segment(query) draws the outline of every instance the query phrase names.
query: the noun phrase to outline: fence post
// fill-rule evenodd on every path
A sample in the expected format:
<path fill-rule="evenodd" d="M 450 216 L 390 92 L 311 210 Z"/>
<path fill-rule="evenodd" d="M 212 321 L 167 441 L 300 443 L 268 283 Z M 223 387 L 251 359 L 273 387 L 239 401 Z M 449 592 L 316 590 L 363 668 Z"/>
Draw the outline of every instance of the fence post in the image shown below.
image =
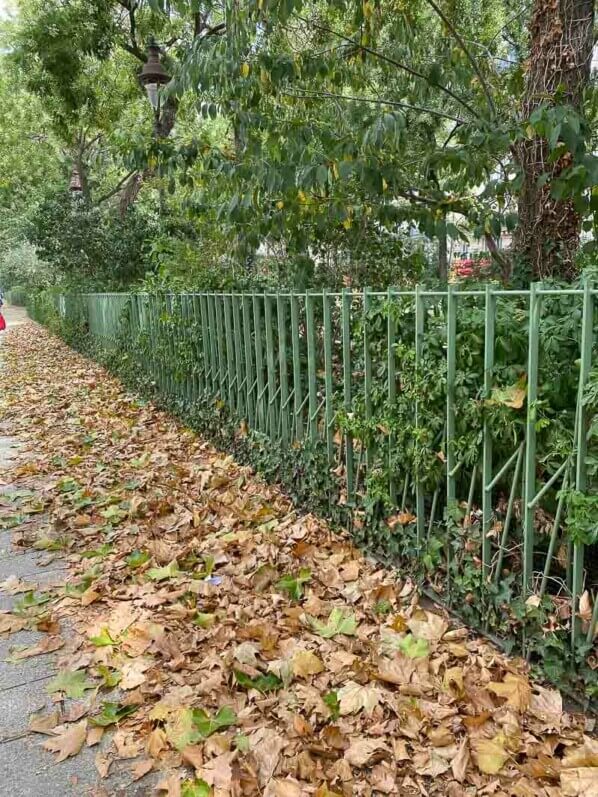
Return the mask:
<path fill-rule="evenodd" d="M 490 572 L 491 554 L 491 541 L 488 535 L 492 513 L 492 490 L 486 490 L 492 479 L 492 459 L 493 455 L 492 440 L 488 411 L 484 406 L 483 437 L 483 459 L 482 480 L 483 484 L 482 497 L 482 581 L 485 582 Z M 484 397 L 486 401 L 490 399 L 492 392 L 494 361 L 495 320 L 496 316 L 496 299 L 490 285 L 485 286 L 485 340 L 484 363 Z"/>
<path fill-rule="evenodd" d="M 248 295 L 244 293 L 242 307 L 243 321 L 246 373 L 246 407 L 249 427 L 253 428 L 255 423 L 253 393 L 255 383 L 253 369 L 252 344 L 252 338 L 250 316 L 251 307 Z"/>
<path fill-rule="evenodd" d="M 280 412 L 281 434 L 282 442 L 286 444 L 289 439 L 288 377 L 286 349 L 286 315 L 284 303 L 282 295 L 278 292 L 277 297 L 278 348 L 279 353 Z"/>
<path fill-rule="evenodd" d="M 351 354 L 351 309 L 352 293 L 345 287 L 342 294 L 342 327 L 343 349 L 343 395 L 345 412 L 349 415 L 352 409 L 352 394 L 351 385 L 352 377 Z M 346 469 L 347 503 L 349 507 L 354 506 L 354 471 L 353 436 L 348 430 L 345 435 L 346 459 Z"/>
<path fill-rule="evenodd" d="M 424 315 L 424 303 L 421 294 L 421 286 L 417 284 L 415 290 L 415 361 L 416 383 L 415 414 L 416 440 L 414 445 L 419 446 L 420 419 L 420 390 L 421 366 L 423 355 Z M 421 551 L 425 529 L 425 514 L 423 486 L 420 477 L 419 466 L 416 460 L 415 467 L 416 514 L 417 550 Z"/>
<path fill-rule="evenodd" d="M 332 327 L 330 297 L 326 289 L 322 291 L 323 311 L 323 329 L 324 351 L 325 381 L 325 411 L 326 437 L 328 461 L 332 463 L 334 459 L 334 438 L 333 425 L 334 421 L 333 402 L 332 348 L 332 338 L 333 332 Z"/>
<path fill-rule="evenodd" d="M 455 395 L 456 361 L 457 309 L 457 301 L 455 285 L 449 283 L 447 298 L 447 361 L 446 384 L 446 441 L 447 503 L 446 555 L 447 565 L 447 591 L 450 600 L 450 593 L 452 554 L 451 547 L 452 543 L 451 534 L 453 526 L 452 514 L 455 510 L 456 496 L 456 460 L 454 447 L 455 429 Z"/>
<path fill-rule="evenodd" d="M 252 298 L 254 319 L 255 339 L 256 387 L 257 385 L 256 408 L 256 417 L 257 429 L 262 432 L 266 430 L 266 425 L 267 415 L 264 411 L 265 391 L 263 361 L 262 328 L 260 306 L 260 296 L 253 294 Z"/>
<path fill-rule="evenodd" d="M 265 317 L 266 347 L 267 382 L 268 384 L 268 433 L 272 440 L 276 440 L 276 411 L 274 403 L 276 394 L 275 362 L 273 332 L 272 301 L 271 296 L 264 294 Z"/>
<path fill-rule="evenodd" d="M 584 492 L 587 488 L 587 435 L 588 415 L 587 408 L 584 402 L 584 392 L 591 368 L 593 337 L 593 317 L 594 313 L 593 300 L 590 281 L 586 279 L 584 284 L 580 354 L 580 369 L 577 402 L 577 426 L 575 484 L 576 491 Z M 574 649 L 581 631 L 578 613 L 578 602 L 583 590 L 584 546 L 583 542 L 577 541 L 573 546 L 572 593 L 572 637 L 571 641 Z M 598 603 L 598 595 L 593 599 Z"/>
<path fill-rule="evenodd" d="M 232 299 L 230 296 L 223 296 L 225 323 L 226 345 L 227 375 L 228 389 L 228 402 L 230 410 L 234 411 L 236 407 L 233 394 L 234 374 L 234 362 L 235 350 L 233 341 L 232 326 L 232 307 L 231 309 Z"/>
<path fill-rule="evenodd" d="M 391 412 L 396 400 L 396 378 L 395 345 L 396 327 L 393 314 L 393 289 L 389 287 L 387 293 L 387 368 L 388 390 L 388 399 L 389 405 Z M 396 508 L 397 500 L 397 493 L 393 462 L 393 451 L 395 443 L 393 431 L 389 431 L 388 438 L 389 494 L 393 508 Z"/>
<path fill-rule="evenodd" d="M 308 292 L 306 292 L 306 324 L 307 346 L 308 364 L 309 426 L 310 438 L 313 442 L 318 438 L 317 419 L 318 406 L 317 401 L 316 364 L 315 330 L 314 325 L 314 317 L 313 296 Z"/>
<path fill-rule="evenodd" d="M 524 468 L 525 478 L 524 502 L 525 506 L 524 517 L 524 534 L 522 590 L 525 597 L 532 590 L 533 564 L 533 553 L 535 533 L 534 525 L 535 511 L 532 501 L 536 493 L 536 411 L 539 358 L 539 338 L 540 298 L 538 294 L 538 284 L 534 282 L 530 284 L 529 303 L 528 362 L 528 375 L 526 437 L 525 464 Z"/>
<path fill-rule="evenodd" d="M 303 437 L 303 395 L 301 379 L 301 368 L 300 359 L 301 355 L 300 342 L 299 317 L 299 307 L 298 298 L 295 294 L 291 294 L 291 328 L 293 360 L 293 388 L 295 427 L 295 438 L 300 441 Z"/>
<path fill-rule="evenodd" d="M 372 366 L 370 346 L 370 339 L 368 325 L 368 315 L 370 308 L 370 289 L 366 286 L 363 291 L 363 335 L 364 357 L 364 386 L 365 408 L 365 421 L 368 426 L 367 437 L 370 438 L 369 422 L 372 416 Z M 367 477 L 371 476 L 371 472 L 373 461 L 373 442 L 368 441 L 365 452 Z"/>

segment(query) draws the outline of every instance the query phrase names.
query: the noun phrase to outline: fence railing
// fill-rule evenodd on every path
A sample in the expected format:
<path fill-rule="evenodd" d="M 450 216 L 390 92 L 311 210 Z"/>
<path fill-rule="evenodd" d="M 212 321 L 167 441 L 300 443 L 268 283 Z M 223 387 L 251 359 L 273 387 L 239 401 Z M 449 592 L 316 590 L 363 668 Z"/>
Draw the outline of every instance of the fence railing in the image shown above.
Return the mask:
<path fill-rule="evenodd" d="M 533 283 L 528 290 L 473 289 L 360 291 L 291 293 L 97 294 L 59 299 L 59 316 L 82 320 L 102 348 L 123 351 L 152 380 L 158 393 L 193 405 L 210 399 L 224 402 L 234 417 L 284 447 L 319 446 L 339 487 L 335 500 L 344 507 L 358 535 L 381 553 L 406 555 L 423 562 L 436 593 L 482 627 L 521 634 L 528 654 L 538 650 L 540 627 L 568 648 L 592 650 L 598 621 L 598 363 L 596 357 L 597 291 L 590 286 L 560 290 Z"/>

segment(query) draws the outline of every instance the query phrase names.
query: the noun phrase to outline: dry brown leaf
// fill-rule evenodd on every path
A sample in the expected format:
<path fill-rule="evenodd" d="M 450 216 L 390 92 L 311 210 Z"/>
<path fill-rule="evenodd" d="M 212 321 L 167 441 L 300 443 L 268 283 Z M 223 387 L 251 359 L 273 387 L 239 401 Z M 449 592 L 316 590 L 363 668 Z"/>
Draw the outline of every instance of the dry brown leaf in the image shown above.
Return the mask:
<path fill-rule="evenodd" d="M 424 639 L 431 643 L 437 643 L 444 635 L 448 628 L 448 623 L 441 615 L 425 610 L 420 610 L 407 621 L 408 628 L 416 639 Z"/>
<path fill-rule="evenodd" d="M 103 779 L 108 777 L 109 773 L 112 763 L 112 758 L 98 751 L 94 759 L 94 763 L 99 775 Z"/>
<path fill-rule="evenodd" d="M 303 792 L 300 784 L 295 780 L 288 779 L 284 780 L 277 780 L 272 783 L 273 789 L 270 789 L 270 794 L 272 794 L 276 797 L 301 797 Z"/>
<path fill-rule="evenodd" d="M 353 714 L 363 709 L 366 714 L 371 714 L 379 703 L 381 699 L 382 695 L 381 691 L 373 686 L 363 686 L 353 681 L 349 681 L 345 686 L 338 690 L 337 694 L 340 705 L 340 715 Z"/>
<path fill-rule="evenodd" d="M 86 739 L 87 731 L 87 722 L 84 720 L 75 725 L 66 728 L 54 738 L 43 743 L 44 749 L 57 753 L 56 761 L 60 762 L 79 753 Z"/>
<path fill-rule="evenodd" d="M 563 797 L 598 797 L 598 770 L 594 767 L 580 767 L 562 771 L 560 777 L 560 781 Z"/>
<path fill-rule="evenodd" d="M 133 781 L 139 780 L 149 773 L 153 769 L 154 765 L 154 761 L 151 759 L 143 759 L 132 767 L 131 772 Z"/>
<path fill-rule="evenodd" d="M 311 651 L 304 650 L 300 650 L 294 653 L 292 660 L 292 668 L 293 674 L 297 677 L 306 678 L 312 675 L 318 674 L 324 671 L 324 666 L 320 658 Z"/>
<path fill-rule="evenodd" d="M 345 760 L 353 766 L 358 767 L 366 766 L 374 754 L 388 749 L 384 743 L 379 739 L 374 739 L 361 738 L 351 740 L 350 744 L 344 755 Z"/>
<path fill-rule="evenodd" d="M 432 777 L 437 777 L 447 771 L 451 765 L 449 761 L 439 756 L 433 748 L 416 753 L 413 757 L 413 763 L 414 769 L 417 774 Z"/>
<path fill-rule="evenodd" d="M 524 676 L 518 675 L 508 672 L 505 677 L 503 682 L 490 682 L 487 687 L 489 691 L 493 692 L 500 697 L 507 698 L 507 705 L 521 712 L 526 711 L 530 704 L 532 695 L 531 686 L 528 679 Z"/>
<path fill-rule="evenodd" d="M 467 739 L 465 737 L 460 746 L 457 754 L 451 762 L 451 767 L 454 778 L 460 783 L 464 782 L 470 759 L 468 743 Z"/>
<path fill-rule="evenodd" d="M 61 721 L 60 710 L 55 710 L 45 714 L 43 713 L 31 715 L 29 722 L 28 729 L 33 732 L 49 735 L 52 735 L 52 732 Z"/>
<path fill-rule="evenodd" d="M 46 636 L 35 644 L 22 650 L 19 650 L 11 654 L 13 659 L 21 660 L 53 652 L 63 647 L 65 643 L 63 639 L 59 636 Z"/>
<path fill-rule="evenodd" d="M 90 727 L 87 732 L 86 743 L 86 747 L 91 747 L 96 745 L 100 742 L 103 737 L 105 728 L 101 727 Z"/>
<path fill-rule="evenodd" d="M 27 624 L 27 620 L 9 613 L 0 613 L 0 634 L 10 634 L 15 633 L 25 628 Z"/>

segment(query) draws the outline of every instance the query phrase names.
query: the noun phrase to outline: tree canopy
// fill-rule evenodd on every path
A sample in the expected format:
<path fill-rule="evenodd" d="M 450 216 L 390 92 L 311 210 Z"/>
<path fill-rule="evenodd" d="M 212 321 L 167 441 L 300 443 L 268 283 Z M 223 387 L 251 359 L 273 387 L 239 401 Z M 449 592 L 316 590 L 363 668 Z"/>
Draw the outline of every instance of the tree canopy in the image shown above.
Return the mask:
<path fill-rule="evenodd" d="M 512 0 L 250 0 L 244 3 L 189 0 L 102 0 L 93 6 L 78 0 L 27 0 L 5 31 L 5 68 L 0 91 L 27 114 L 39 113 L 39 127 L 49 130 L 54 150 L 51 172 L 63 174 L 62 194 L 75 167 L 85 201 L 123 219 L 134 203 L 161 217 L 146 264 L 197 281 L 203 252 L 209 252 L 210 265 L 245 273 L 259 251 L 276 255 L 278 277 L 288 282 L 332 279 L 402 281 L 433 274 L 446 279 L 447 243 L 481 239 L 497 275 L 504 280 L 550 276 L 572 278 L 579 272 L 579 230 L 592 233 L 596 222 L 598 169 L 593 138 L 596 103 L 590 68 L 595 4 L 587 0 L 569 0 L 560 4 Z M 158 39 L 171 81 L 162 92 L 160 112 L 156 120 L 137 80 L 150 36 Z M 47 196 L 45 176 L 34 170 L 27 175 L 29 208 Z M 5 171 L 12 186 L 25 160 L 15 146 Z M 359 268 L 359 262 L 380 251 L 390 268 Z M 506 252 L 501 245 L 505 234 L 514 235 L 514 249 Z"/>

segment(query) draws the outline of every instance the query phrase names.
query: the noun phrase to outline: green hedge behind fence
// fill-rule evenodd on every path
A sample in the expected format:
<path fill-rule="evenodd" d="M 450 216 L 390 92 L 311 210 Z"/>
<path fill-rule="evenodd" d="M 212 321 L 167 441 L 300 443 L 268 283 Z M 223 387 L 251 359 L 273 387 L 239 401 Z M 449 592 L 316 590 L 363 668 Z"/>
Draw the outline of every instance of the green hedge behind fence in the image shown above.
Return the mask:
<path fill-rule="evenodd" d="M 596 357 L 597 293 L 591 286 L 561 291 L 535 284 L 528 290 L 433 290 L 289 294 L 103 294 L 35 299 L 30 314 L 80 344 L 84 339 L 97 356 L 146 393 L 171 404 L 195 427 L 207 431 L 280 481 L 303 503 L 350 527 L 358 543 L 385 561 L 409 564 L 439 599 L 460 612 L 464 619 L 518 647 L 533 662 L 539 661 L 553 681 L 583 683 L 589 695 L 598 695 L 596 632 L 598 619 L 598 361 Z"/>

